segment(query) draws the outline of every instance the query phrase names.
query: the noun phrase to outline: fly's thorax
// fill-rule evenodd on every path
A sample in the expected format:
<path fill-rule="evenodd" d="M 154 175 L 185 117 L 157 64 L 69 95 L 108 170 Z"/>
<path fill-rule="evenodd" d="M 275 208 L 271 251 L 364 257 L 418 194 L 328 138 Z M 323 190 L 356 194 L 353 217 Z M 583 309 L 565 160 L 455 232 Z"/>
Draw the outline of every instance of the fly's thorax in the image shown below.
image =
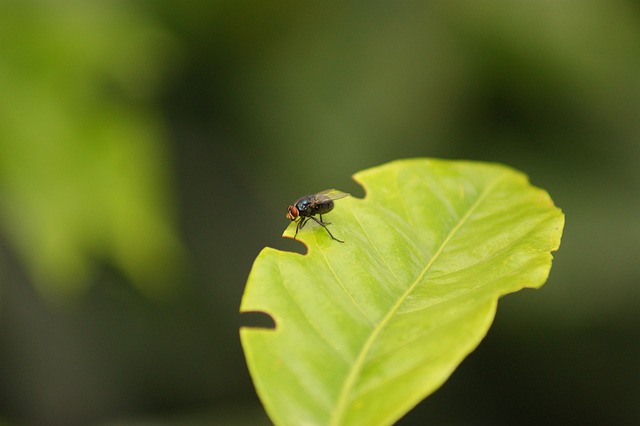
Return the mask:
<path fill-rule="evenodd" d="M 302 198 L 295 203 L 295 207 L 299 213 L 300 216 L 309 216 L 315 214 L 313 206 L 310 195 Z"/>

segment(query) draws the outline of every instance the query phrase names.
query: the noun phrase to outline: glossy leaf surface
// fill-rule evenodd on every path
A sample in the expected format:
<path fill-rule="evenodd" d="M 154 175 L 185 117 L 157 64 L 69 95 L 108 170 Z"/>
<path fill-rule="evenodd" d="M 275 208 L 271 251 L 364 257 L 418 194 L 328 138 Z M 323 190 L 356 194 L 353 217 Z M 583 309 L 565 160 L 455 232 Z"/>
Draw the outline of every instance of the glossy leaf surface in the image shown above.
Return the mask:
<path fill-rule="evenodd" d="M 479 344 L 493 321 L 499 297 L 526 287 L 539 287 L 547 280 L 552 260 L 551 252 L 558 249 L 565 217 L 544 191 L 530 185 L 525 175 L 499 164 L 418 159 L 398 161 L 357 173 L 354 178 L 366 188 L 365 199 L 349 198 L 337 201 L 334 210 L 324 217 L 336 237 L 346 241 L 343 245 L 331 239 L 325 230 L 311 221 L 296 237 L 309 247 L 306 255 L 265 248 L 258 256 L 249 276 L 240 311 L 263 311 L 273 316 L 276 330 L 241 328 L 242 345 L 256 389 L 271 419 L 278 425 L 390 425 L 443 383 L 464 358 Z M 283 235 L 292 237 L 296 227 L 292 222 Z"/>

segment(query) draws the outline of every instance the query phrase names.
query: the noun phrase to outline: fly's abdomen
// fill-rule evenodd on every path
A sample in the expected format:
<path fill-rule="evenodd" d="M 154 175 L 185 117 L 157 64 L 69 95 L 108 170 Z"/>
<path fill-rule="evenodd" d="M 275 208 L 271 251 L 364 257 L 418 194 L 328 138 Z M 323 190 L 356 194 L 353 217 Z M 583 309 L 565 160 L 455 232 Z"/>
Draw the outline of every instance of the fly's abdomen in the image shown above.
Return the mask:
<path fill-rule="evenodd" d="M 331 211 L 334 207 L 334 202 L 331 200 L 326 200 L 316 205 L 314 214 L 318 214 L 320 215 L 325 214 Z"/>

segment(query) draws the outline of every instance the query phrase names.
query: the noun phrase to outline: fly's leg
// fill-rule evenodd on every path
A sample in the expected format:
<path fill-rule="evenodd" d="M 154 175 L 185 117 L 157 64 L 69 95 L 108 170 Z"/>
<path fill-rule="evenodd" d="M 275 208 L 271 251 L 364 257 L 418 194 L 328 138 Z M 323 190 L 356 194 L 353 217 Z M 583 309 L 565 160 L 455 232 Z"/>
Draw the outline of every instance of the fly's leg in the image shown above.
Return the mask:
<path fill-rule="evenodd" d="M 343 243 L 345 242 L 334 237 L 326 226 L 327 224 L 319 220 L 312 216 L 309 218 L 312 219 L 317 223 L 323 227 L 328 233 L 332 239 L 337 241 L 341 243 Z"/>
<path fill-rule="evenodd" d="M 294 239 L 296 239 L 296 237 L 300 229 L 304 226 L 308 219 L 308 217 L 301 217 L 301 219 L 297 222 L 296 229 L 294 236 Z"/>
<path fill-rule="evenodd" d="M 324 222 L 322 218 L 322 215 L 319 215 L 320 219 L 320 221 L 326 225 L 331 224 L 330 222 Z"/>

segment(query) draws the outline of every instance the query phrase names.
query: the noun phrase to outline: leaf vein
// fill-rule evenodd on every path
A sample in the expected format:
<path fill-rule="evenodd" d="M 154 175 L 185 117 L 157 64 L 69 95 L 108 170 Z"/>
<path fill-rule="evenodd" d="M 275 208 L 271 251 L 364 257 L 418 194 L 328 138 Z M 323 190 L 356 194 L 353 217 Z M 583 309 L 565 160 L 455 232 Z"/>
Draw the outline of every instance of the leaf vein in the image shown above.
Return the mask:
<path fill-rule="evenodd" d="M 421 334 L 416 338 L 406 342 L 390 351 L 387 351 L 370 359 L 370 361 L 381 358 L 385 355 L 408 345 L 424 338 L 431 334 L 436 332 L 441 328 L 446 327 L 461 319 L 458 317 L 451 317 L 444 322 L 430 329 L 426 332 Z M 412 365 L 404 371 L 401 371 L 382 380 L 356 396 L 359 398 L 372 392 L 378 388 L 403 376 L 405 376 L 410 372 L 420 367 L 422 365 Z M 467 293 L 471 293 L 478 289 L 475 289 Z"/>
<path fill-rule="evenodd" d="M 331 341 L 315 324 L 307 315 L 304 308 L 302 303 L 296 298 L 286 284 L 287 280 L 283 278 L 285 277 L 283 270 L 281 266 L 282 256 L 278 256 L 278 267 L 280 271 L 280 276 L 282 277 L 283 287 L 291 299 L 295 304 L 298 308 L 302 317 L 306 321 L 310 328 L 316 332 L 326 343 L 334 352 L 348 364 L 350 363 L 350 359 L 345 354 L 340 351 L 333 345 Z"/>
<path fill-rule="evenodd" d="M 399 199 L 404 211 L 406 215 L 407 221 L 411 226 L 411 227 L 415 228 L 415 224 L 412 219 L 413 219 L 407 206 L 405 202 L 404 197 L 400 196 Z M 398 183 L 398 173 L 399 173 L 396 169 L 395 174 L 395 185 L 397 189 L 401 186 Z M 398 194 L 402 191 L 399 190 L 395 193 Z"/>
<path fill-rule="evenodd" d="M 523 241 L 543 223 L 554 216 L 552 212 L 541 218 L 521 235 L 504 246 L 479 260 L 473 263 L 449 272 L 445 272 L 434 277 L 440 278 L 459 273 L 485 263 L 495 260 L 495 258 L 513 248 L 519 243 Z"/>
<path fill-rule="evenodd" d="M 355 385 L 358 376 L 364 367 L 366 357 L 371 350 L 375 341 L 384 327 L 388 324 L 390 320 L 402 304 L 428 272 L 433 264 L 456 233 L 469 218 L 491 191 L 506 177 L 505 173 L 494 180 L 492 184 L 488 185 L 468 209 L 458 222 L 449 232 L 438 249 L 417 277 L 372 331 L 362 348 L 347 376 L 338 397 L 336 408 L 331 420 L 332 425 L 340 425 L 346 413 L 349 402 L 347 397 Z"/>
<path fill-rule="evenodd" d="M 387 262 L 385 258 L 378 249 L 377 245 L 374 244 L 371 238 L 369 233 L 360 220 L 360 219 L 354 211 L 352 213 L 370 244 L 373 248 L 381 261 L 394 277 L 398 283 L 401 283 L 401 279 L 397 275 L 395 272 Z"/>
<path fill-rule="evenodd" d="M 373 326 L 373 322 L 367 315 L 359 303 L 355 299 L 342 280 L 338 275 L 332 266 L 325 254 L 324 250 L 318 250 L 322 255 L 324 260 L 335 279 L 339 284 L 352 303 L 358 310 L 366 320 L 369 324 Z"/>

